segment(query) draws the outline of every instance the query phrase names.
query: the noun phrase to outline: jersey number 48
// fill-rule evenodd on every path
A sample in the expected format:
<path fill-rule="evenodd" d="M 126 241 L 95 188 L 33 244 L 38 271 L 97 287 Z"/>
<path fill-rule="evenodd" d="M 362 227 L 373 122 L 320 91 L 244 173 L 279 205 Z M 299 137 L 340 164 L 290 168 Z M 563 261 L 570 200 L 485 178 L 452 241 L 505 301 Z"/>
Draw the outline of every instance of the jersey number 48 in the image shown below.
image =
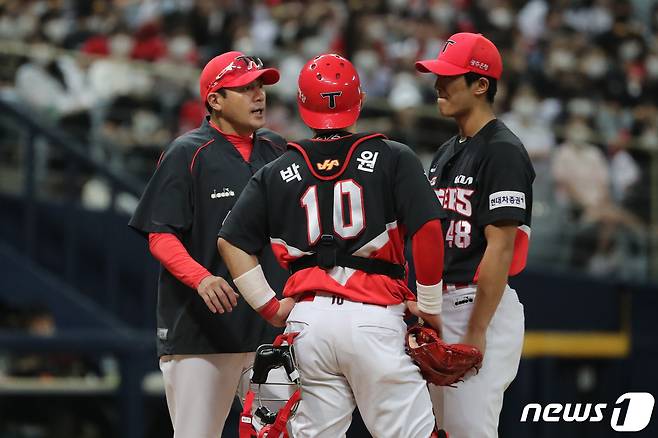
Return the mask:
<path fill-rule="evenodd" d="M 458 220 L 460 221 L 451 220 L 446 235 L 445 240 L 448 246 L 452 248 L 454 246 L 458 248 L 467 248 L 471 242 L 471 223 L 465 220 Z"/>

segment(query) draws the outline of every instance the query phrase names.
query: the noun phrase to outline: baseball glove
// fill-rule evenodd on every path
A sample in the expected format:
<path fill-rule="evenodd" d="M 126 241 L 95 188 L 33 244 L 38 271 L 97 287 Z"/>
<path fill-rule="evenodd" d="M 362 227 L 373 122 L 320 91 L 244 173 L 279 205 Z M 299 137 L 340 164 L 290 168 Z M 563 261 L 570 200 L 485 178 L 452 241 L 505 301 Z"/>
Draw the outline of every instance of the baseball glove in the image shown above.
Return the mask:
<path fill-rule="evenodd" d="M 438 386 L 451 386 L 460 381 L 465 374 L 473 368 L 478 369 L 482 362 L 483 357 L 481 352 L 476 348 L 465 344 L 447 344 L 440 338 L 434 329 L 419 325 L 414 325 L 408 329 L 406 339 L 406 351 L 418 366 L 425 380 Z"/>

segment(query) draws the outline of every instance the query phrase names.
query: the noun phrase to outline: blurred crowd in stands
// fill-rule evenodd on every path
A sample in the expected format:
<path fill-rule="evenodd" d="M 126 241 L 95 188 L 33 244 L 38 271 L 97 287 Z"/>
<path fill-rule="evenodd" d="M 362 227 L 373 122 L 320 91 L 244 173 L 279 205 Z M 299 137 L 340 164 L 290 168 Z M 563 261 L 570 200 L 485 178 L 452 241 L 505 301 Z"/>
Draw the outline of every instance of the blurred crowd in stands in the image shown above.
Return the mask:
<path fill-rule="evenodd" d="M 415 73 L 414 60 L 435 57 L 451 33 L 477 30 L 493 40 L 503 52 L 505 68 L 496 99 L 498 114 L 525 143 L 537 171 L 531 262 L 544 267 L 575 267 L 594 274 L 618 276 L 628 280 L 645 280 L 650 274 L 649 256 L 656 231 L 656 187 L 658 151 L 658 0 L 375 0 L 369 1 L 201 0 L 0 0 L 0 45 L 2 96 L 28 105 L 36 116 L 65 130 L 89 147 L 89 154 L 146 181 L 163 147 L 176 135 L 198 125 L 205 112 L 198 98 L 197 79 L 201 66 L 214 55 L 232 49 L 261 57 L 267 65 L 279 67 L 283 79 L 268 91 L 268 126 L 292 140 L 308 135 L 295 112 L 296 76 L 307 58 L 329 51 L 340 52 L 355 62 L 368 97 L 361 129 L 381 131 L 412 146 L 427 164 L 437 145 L 455 133 L 455 125 L 437 116 L 432 77 Z M 87 205 L 98 207 L 99 182 L 93 179 L 80 189 Z M 58 165 L 53 151 L 43 159 L 45 168 Z"/>
<path fill-rule="evenodd" d="M 28 400 L 24 398 L 14 399 L 0 395 L 0 438 L 67 438 L 73 436 L 83 438 L 99 438 L 107 436 L 101 431 L 108 428 L 108 419 L 104 417 L 103 411 L 94 408 L 88 403 L 82 406 L 72 404 L 71 400 L 66 399 L 53 403 L 47 399 L 39 398 Z M 78 353 L 29 352 L 20 353 L 0 348 L 0 394 L 9 394 L 23 390 L 30 394 L 40 386 L 47 387 L 48 383 L 58 378 L 66 378 L 71 387 L 76 387 L 72 379 L 98 381 L 102 375 L 98 360 Z M 41 303 L 31 302 L 18 304 L 5 302 L 0 296 L 0 334 L 15 334 L 36 337 L 49 337 L 54 335 L 56 331 L 55 318 L 51 311 Z M 37 385 L 31 384 L 21 387 L 20 382 L 26 382 L 25 378 L 29 380 L 36 379 Z"/>
<path fill-rule="evenodd" d="M 35 377 L 46 380 L 56 377 L 69 377 L 90 378 L 103 376 L 97 361 L 86 358 L 78 354 L 11 353 L 0 350 L 0 381 L 7 377 Z M 49 337 L 54 335 L 56 331 L 56 324 L 54 316 L 48 308 L 40 303 L 25 303 L 18 305 L 0 300 L 0 332 L 5 333 L 21 334 L 38 337 Z"/>

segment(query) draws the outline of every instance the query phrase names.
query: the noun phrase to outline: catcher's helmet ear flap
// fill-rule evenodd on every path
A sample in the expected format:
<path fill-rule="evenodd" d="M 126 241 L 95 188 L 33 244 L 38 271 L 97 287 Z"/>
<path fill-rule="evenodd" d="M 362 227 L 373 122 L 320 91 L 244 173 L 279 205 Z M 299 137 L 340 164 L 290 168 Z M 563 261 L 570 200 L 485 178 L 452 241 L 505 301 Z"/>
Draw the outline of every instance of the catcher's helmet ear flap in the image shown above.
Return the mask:
<path fill-rule="evenodd" d="M 338 129 L 345 128 L 355 123 L 359 116 L 362 103 L 362 98 L 359 75 L 351 62 L 337 54 L 323 54 L 308 61 L 301 71 L 298 80 L 298 106 L 301 117 L 306 125 L 314 129 Z"/>

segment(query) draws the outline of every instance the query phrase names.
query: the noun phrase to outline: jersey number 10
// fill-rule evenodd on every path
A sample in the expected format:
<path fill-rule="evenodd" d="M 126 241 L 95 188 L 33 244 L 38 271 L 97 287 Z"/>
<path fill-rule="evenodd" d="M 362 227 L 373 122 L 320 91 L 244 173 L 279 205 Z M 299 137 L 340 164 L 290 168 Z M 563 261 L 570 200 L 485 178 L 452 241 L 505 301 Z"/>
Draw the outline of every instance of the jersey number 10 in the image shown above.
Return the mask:
<path fill-rule="evenodd" d="M 363 207 L 363 194 L 361 186 L 351 179 L 338 181 L 334 184 L 333 197 L 333 226 L 335 233 L 344 239 L 355 238 L 365 227 L 365 213 Z M 305 192 L 301 198 L 301 205 L 306 210 L 307 222 L 308 240 L 310 245 L 314 245 L 323 233 L 321 227 L 318 197 L 316 185 L 312 185 Z M 344 199 L 349 209 L 349 220 L 345 221 L 344 206 Z"/>

